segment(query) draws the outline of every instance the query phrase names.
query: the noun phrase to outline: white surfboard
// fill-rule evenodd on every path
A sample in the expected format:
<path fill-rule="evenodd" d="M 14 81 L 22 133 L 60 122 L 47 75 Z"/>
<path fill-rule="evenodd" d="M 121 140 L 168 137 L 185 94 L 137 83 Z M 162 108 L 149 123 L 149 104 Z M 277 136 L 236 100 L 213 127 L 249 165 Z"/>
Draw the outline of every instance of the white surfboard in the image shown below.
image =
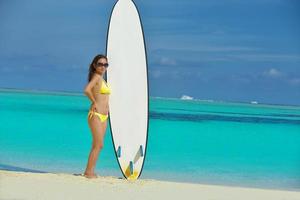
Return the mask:
<path fill-rule="evenodd" d="M 149 114 L 149 95 L 146 51 L 142 26 L 137 8 L 132 0 L 118 0 L 114 6 L 110 17 L 110 21 L 107 34 L 107 39 L 106 54 L 108 58 L 109 66 L 107 69 L 106 79 L 111 89 L 111 93 L 109 99 L 109 120 L 113 143 L 115 150 L 115 154 L 120 168 L 125 178 L 130 179 L 137 179 L 141 174 L 143 168 L 146 152 L 148 134 Z"/>

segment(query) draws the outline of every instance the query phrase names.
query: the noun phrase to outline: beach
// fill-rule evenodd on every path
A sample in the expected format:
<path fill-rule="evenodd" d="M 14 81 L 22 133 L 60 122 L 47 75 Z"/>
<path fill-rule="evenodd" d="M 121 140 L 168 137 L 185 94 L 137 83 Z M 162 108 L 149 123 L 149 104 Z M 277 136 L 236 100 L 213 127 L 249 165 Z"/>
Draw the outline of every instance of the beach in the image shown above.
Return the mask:
<path fill-rule="evenodd" d="M 170 199 L 174 200 L 179 199 L 200 199 L 245 200 L 257 200 L 261 199 L 264 200 L 268 199 L 277 200 L 300 200 L 300 191 L 294 191 L 251 188 L 214 185 L 210 185 L 161 181 L 150 179 L 127 180 L 120 177 L 108 176 L 100 176 L 95 179 L 90 179 L 80 176 L 76 176 L 72 174 L 60 173 L 41 173 L 23 172 L 0 170 L 0 200 L 48 200 L 62 199 L 66 200 L 97 199 L 105 199 L 122 198 L 123 200 L 144 199 Z"/>

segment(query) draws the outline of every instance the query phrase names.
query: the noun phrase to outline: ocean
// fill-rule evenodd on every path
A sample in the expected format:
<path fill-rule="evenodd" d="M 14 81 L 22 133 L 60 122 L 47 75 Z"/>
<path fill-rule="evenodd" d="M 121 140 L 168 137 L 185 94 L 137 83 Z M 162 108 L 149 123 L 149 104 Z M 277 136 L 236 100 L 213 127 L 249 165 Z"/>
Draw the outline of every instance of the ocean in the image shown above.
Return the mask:
<path fill-rule="evenodd" d="M 141 179 L 153 179 L 182 182 L 266 188 L 278 188 L 290 190 L 300 190 L 300 106 L 294 106 L 254 104 L 197 100 L 187 100 L 151 97 L 149 105 L 150 111 L 148 142 L 144 166 Z M 0 89 L 0 169 L 20 171 L 64 173 L 84 173 L 91 146 L 92 138 L 87 122 L 87 114 L 90 104 L 89 98 L 79 93 L 35 91 L 6 89 Z M 122 177 L 114 152 L 108 123 L 105 136 L 104 147 L 99 156 L 95 171 L 98 175 Z"/>

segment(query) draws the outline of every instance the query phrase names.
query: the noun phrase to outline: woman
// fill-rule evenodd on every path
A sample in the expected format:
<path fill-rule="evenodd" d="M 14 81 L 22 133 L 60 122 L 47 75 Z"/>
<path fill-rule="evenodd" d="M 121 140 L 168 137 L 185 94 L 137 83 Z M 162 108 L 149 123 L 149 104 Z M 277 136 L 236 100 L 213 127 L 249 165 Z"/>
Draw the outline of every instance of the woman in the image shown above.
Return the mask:
<path fill-rule="evenodd" d="M 103 147 L 104 136 L 106 131 L 107 124 L 107 120 L 109 109 L 109 99 L 110 89 L 103 77 L 109 64 L 105 55 L 99 55 L 95 56 L 92 62 L 89 67 L 88 82 L 84 90 L 84 92 L 88 97 L 91 101 L 91 105 L 88 114 L 88 124 L 90 128 L 92 135 L 93 139 L 92 146 L 89 156 L 87 166 L 85 171 L 84 176 L 88 178 L 97 178 L 97 176 L 94 172 L 95 167 L 98 156 L 100 151 Z"/>

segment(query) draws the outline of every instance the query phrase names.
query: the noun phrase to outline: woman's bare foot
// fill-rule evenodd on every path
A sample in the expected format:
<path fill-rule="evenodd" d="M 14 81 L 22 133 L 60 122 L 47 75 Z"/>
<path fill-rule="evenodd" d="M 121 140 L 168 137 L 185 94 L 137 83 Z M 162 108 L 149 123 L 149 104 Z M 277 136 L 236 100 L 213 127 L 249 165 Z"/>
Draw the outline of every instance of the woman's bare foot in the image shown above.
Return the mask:
<path fill-rule="evenodd" d="M 95 174 L 89 174 L 85 173 L 84 176 L 87 178 L 97 178 L 99 177 Z"/>

